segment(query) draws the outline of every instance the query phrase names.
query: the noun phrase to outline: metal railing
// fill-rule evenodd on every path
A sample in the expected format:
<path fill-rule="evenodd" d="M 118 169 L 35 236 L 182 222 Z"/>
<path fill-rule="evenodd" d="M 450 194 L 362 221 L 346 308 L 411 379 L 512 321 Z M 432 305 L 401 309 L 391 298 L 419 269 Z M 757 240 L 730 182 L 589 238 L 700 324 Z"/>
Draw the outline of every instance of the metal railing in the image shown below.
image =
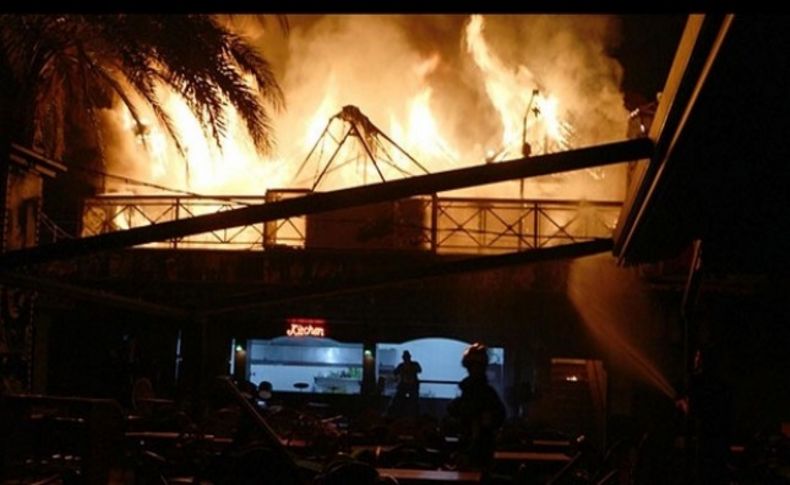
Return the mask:
<path fill-rule="evenodd" d="M 437 253 L 470 253 L 493 254 L 553 246 L 612 236 L 622 204 L 614 201 L 454 198 L 433 196 L 413 198 L 381 204 L 266 222 L 155 243 L 145 246 L 164 248 L 199 248 L 253 250 L 273 249 L 277 247 L 354 249 L 364 248 L 431 251 Z M 101 196 L 85 200 L 81 236 L 86 237 L 129 228 L 175 220 L 242 207 L 246 205 L 266 203 L 307 194 L 307 190 L 269 190 L 264 197 L 242 196 L 204 197 L 198 196 Z"/>
<path fill-rule="evenodd" d="M 616 224 L 621 203 L 598 201 L 493 199 L 438 198 L 433 205 L 435 221 L 432 225 L 434 235 L 432 243 L 438 252 L 468 252 L 472 250 L 482 253 L 496 253 L 548 247 L 599 238 L 610 238 Z"/>

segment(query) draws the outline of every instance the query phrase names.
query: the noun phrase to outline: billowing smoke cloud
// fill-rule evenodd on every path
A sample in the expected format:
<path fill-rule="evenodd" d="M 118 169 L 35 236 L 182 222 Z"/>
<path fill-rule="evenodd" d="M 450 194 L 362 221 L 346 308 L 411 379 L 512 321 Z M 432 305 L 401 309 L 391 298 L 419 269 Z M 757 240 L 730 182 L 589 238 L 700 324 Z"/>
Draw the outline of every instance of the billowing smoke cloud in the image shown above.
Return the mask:
<path fill-rule="evenodd" d="M 507 64 L 525 66 L 534 74 L 542 92 L 556 95 L 561 101 L 561 108 L 574 126 L 577 136 L 576 147 L 622 139 L 625 132 L 623 99 L 619 89 L 623 68 L 606 54 L 607 50 L 617 39 L 618 23 L 615 18 L 606 16 L 561 16 L 500 16 L 486 17 L 488 40 Z"/>

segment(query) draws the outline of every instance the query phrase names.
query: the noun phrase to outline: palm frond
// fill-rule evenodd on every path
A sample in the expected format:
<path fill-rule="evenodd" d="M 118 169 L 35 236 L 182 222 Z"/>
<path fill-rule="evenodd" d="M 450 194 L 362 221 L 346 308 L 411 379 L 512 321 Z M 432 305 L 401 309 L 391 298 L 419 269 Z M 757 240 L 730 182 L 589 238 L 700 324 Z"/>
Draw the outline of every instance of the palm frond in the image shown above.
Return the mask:
<path fill-rule="evenodd" d="M 30 138 L 36 133 L 46 133 L 54 150 L 62 150 L 65 143 L 62 126 L 72 110 L 81 110 L 89 122 L 85 129 L 96 130 L 96 109 L 108 107 L 109 96 L 112 92 L 129 110 L 136 124 L 142 125 L 138 109 L 132 98 L 133 92 L 148 106 L 182 156 L 185 148 L 174 124 L 156 93 L 159 85 L 165 86 L 181 96 L 200 123 L 207 138 L 211 138 L 221 148 L 228 122 L 226 104 L 232 105 L 243 121 L 257 148 L 264 153 L 271 149 L 273 141 L 269 108 L 277 110 L 284 108 L 284 97 L 267 61 L 243 40 L 206 15 L 169 16 L 165 15 L 4 15 L 0 16 L 0 60 L 6 92 L 2 97 L 3 102 L 12 104 L 10 111 L 20 128 L 15 136 Z M 287 32 L 287 18 L 278 16 L 281 28 Z"/>

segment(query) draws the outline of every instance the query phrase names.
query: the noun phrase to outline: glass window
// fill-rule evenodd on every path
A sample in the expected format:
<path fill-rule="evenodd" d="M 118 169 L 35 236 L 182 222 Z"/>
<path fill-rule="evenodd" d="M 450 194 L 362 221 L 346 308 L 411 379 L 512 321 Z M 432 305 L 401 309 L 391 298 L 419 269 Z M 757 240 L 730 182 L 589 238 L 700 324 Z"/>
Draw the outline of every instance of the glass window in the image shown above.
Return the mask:
<path fill-rule="evenodd" d="M 424 338 L 401 343 L 381 343 L 376 346 L 376 371 L 377 379 L 383 378 L 385 383 L 384 394 L 390 396 L 395 394 L 397 379 L 394 374 L 395 367 L 402 361 L 402 352 L 408 350 L 412 360 L 420 364 L 422 371 L 420 378 L 420 398 L 433 398 L 452 399 L 461 393 L 458 384 L 468 374 L 461 364 L 462 355 L 469 343 L 458 340 L 445 338 Z M 489 348 L 490 364 L 488 370 L 489 381 L 502 396 L 503 383 L 504 348 Z"/>
<path fill-rule="evenodd" d="M 249 380 L 257 385 L 264 380 L 271 382 L 274 391 L 352 394 L 360 393 L 362 377 L 363 344 L 345 343 L 326 338 L 300 337 L 279 337 L 271 340 L 251 340 L 249 348 Z"/>

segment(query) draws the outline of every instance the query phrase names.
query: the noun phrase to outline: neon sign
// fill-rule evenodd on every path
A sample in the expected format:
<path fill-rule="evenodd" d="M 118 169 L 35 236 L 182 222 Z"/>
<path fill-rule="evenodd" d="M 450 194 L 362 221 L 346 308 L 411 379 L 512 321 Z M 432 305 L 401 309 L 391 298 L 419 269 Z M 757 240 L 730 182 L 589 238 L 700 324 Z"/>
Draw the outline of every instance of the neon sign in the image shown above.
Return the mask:
<path fill-rule="evenodd" d="M 325 329 L 325 319 L 295 318 L 289 318 L 285 321 L 290 325 L 286 330 L 286 335 L 293 337 L 317 337 L 322 338 L 326 336 Z"/>

